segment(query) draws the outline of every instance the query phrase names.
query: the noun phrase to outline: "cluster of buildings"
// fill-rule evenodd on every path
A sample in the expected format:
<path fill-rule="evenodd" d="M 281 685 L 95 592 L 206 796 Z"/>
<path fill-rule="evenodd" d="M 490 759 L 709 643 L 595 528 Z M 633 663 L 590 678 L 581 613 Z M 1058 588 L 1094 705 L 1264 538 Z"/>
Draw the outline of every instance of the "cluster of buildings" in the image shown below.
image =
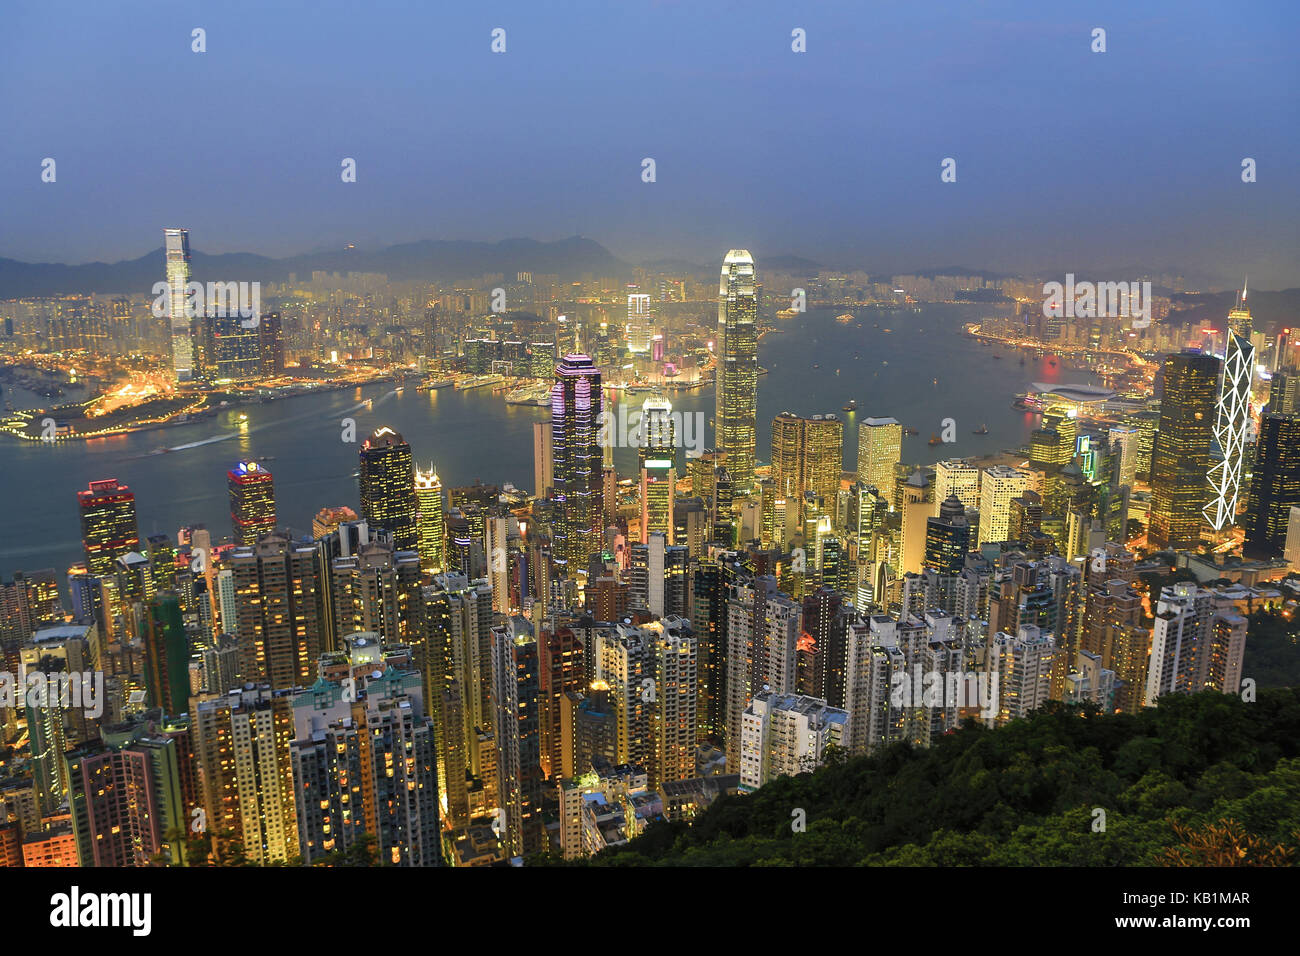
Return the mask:
<path fill-rule="evenodd" d="M 550 417 L 536 429 L 533 494 L 486 485 L 447 489 L 394 428 L 378 427 L 360 447 L 357 506 L 323 506 L 309 536 L 295 537 L 277 523 L 274 477 L 262 463 L 242 460 L 229 471 L 230 535 L 199 527 L 140 538 L 134 492 L 114 479 L 94 480 L 78 497 L 85 561 L 68 575 L 69 611 L 53 571 L 19 575 L 0 586 L 0 656 L 15 675 L 93 672 L 104 677 L 100 712 L 60 705 L 0 707 L 0 736 L 13 754 L 0 769 L 0 864 L 132 866 L 206 858 L 313 864 L 364 849 L 394 866 L 497 865 L 545 853 L 572 860 L 630 840 L 658 819 L 689 819 L 716 799 L 820 766 L 836 754 L 871 754 L 898 743 L 926 746 L 971 719 L 996 727 L 1056 700 L 1131 712 L 1173 692 L 1239 692 L 1248 614 L 1284 599 L 1264 585 L 1183 582 L 1148 594 L 1128 524 L 1140 476 L 1150 476 L 1150 542 L 1181 549 L 1241 521 L 1248 555 L 1280 559 L 1300 506 L 1300 459 L 1285 389 L 1250 443 L 1250 401 L 1228 359 L 1182 352 L 1166 359 L 1160 412 L 1145 444 L 1139 426 L 1094 426 L 1064 406 L 1049 406 L 1025 456 L 1001 464 L 950 459 L 922 468 L 901 463 L 902 427 L 893 417 L 860 420 L 856 469 L 844 471 L 843 423 L 836 415 L 781 413 L 772 424 L 771 466 L 757 460 L 758 288 L 752 256 L 732 249 L 721 267 L 716 336 L 716 406 L 712 448 L 684 456 L 666 397 L 645 400 L 635 476 L 618 476 L 603 426 L 602 362 L 581 351 L 557 355 L 550 372 Z M 626 348 L 654 355 L 650 309 L 630 300 Z"/>

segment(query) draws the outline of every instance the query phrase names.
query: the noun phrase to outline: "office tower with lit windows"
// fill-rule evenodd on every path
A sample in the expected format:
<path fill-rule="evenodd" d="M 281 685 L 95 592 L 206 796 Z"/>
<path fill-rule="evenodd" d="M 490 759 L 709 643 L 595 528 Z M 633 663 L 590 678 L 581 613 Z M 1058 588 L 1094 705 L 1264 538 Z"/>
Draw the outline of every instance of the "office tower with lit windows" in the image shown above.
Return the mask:
<path fill-rule="evenodd" d="M 566 695 L 581 693 L 586 685 L 586 647 L 574 627 L 552 621 L 542 628 L 539 639 L 540 673 L 541 764 L 548 777 L 572 776 L 573 768 L 564 769 L 566 751 L 572 759 L 573 740 L 566 735 L 564 721 Z M 612 620 L 612 617 L 598 617 L 598 620 Z"/>
<path fill-rule="evenodd" d="M 205 381 L 217 383 L 254 381 L 261 377 L 263 366 L 263 334 L 260 324 L 252 325 L 236 311 L 223 311 L 216 313 L 210 313 L 199 318 L 202 376 Z"/>
<path fill-rule="evenodd" d="M 1208 476 L 1211 499 L 1204 509 L 1205 518 L 1216 533 L 1235 523 L 1239 499 L 1246 491 L 1242 488 L 1248 444 L 1252 428 L 1251 393 L 1255 372 L 1255 349 L 1251 342 L 1252 318 L 1246 302 L 1247 291 L 1243 288 L 1236 307 L 1229 313 L 1227 339 L 1216 401 L 1211 460 Z"/>
<path fill-rule="evenodd" d="M 239 639 L 242 673 L 246 680 L 269 683 L 275 690 L 309 685 L 314 679 L 317 660 L 324 649 L 327 630 L 323 577 L 318 546 L 310 541 L 293 541 L 287 533 L 278 532 L 266 535 L 253 545 L 236 547 L 222 557 L 222 568 L 231 570 L 234 595 L 236 633 Z M 223 622 L 228 630 L 231 622 Z"/>
<path fill-rule="evenodd" d="M 1152 488 L 1148 539 L 1155 548 L 1193 548 L 1200 540 L 1215 419 L 1215 402 L 1223 364 L 1214 356 L 1191 350 L 1168 355 L 1163 366 L 1164 381 L 1159 424 L 1152 452 L 1151 475 Z"/>
<path fill-rule="evenodd" d="M 638 455 L 640 471 L 641 524 L 640 539 L 644 543 L 653 532 L 667 535 L 668 543 L 672 545 L 674 532 L 673 508 L 676 480 L 675 439 L 671 402 L 661 398 L 649 398 L 642 404 L 639 426 Z"/>
<path fill-rule="evenodd" d="M 511 856 L 533 853 L 542 848 L 544 833 L 541 808 L 544 778 L 541 762 L 541 719 L 538 645 L 531 626 L 526 619 L 515 616 L 491 629 L 491 696 L 497 753 L 497 770 L 500 782 L 501 836 Z"/>
<path fill-rule="evenodd" d="M 901 526 L 901 544 L 898 568 L 903 573 L 918 573 L 924 565 L 928 535 L 928 522 L 934 513 L 934 487 L 928 476 L 918 468 L 902 483 L 900 496 Z"/>
<path fill-rule="evenodd" d="M 168 290 L 168 314 L 170 330 L 173 375 L 176 382 L 185 383 L 194 380 L 197 366 L 194 344 L 193 319 L 187 313 L 188 298 L 187 291 L 191 273 L 191 257 L 187 230 L 176 228 L 164 229 L 166 273 Z"/>
<path fill-rule="evenodd" d="M 857 473 L 859 482 L 877 488 L 884 500 L 892 505 L 895 499 L 896 480 L 896 467 L 901 459 L 902 425 L 894 418 L 868 418 L 859 423 Z"/>
<path fill-rule="evenodd" d="M 547 421 L 538 421 L 533 423 L 534 477 L 534 496 L 539 499 L 547 497 L 553 484 L 552 441 L 551 423 Z"/>
<path fill-rule="evenodd" d="M 461 574 L 435 575 L 433 584 L 422 589 L 425 648 L 430 688 L 430 712 L 436 722 L 439 792 L 444 795 L 447 817 L 452 827 L 466 826 L 470 821 L 470 782 L 485 773 L 485 756 L 481 751 L 477 729 L 490 729 L 495 715 L 490 692 L 492 684 L 491 637 L 493 618 L 491 589 L 485 580 L 471 581 Z M 486 764 L 495 765 L 495 756 Z"/>
<path fill-rule="evenodd" d="M 248 545 L 255 543 L 260 536 L 275 530 L 276 522 L 276 509 L 273 479 L 269 470 L 252 460 L 241 460 L 227 474 L 233 537 L 235 544 Z"/>
<path fill-rule="evenodd" d="M 208 831 L 220 835 L 232 830 L 247 859 L 258 866 L 287 861 L 299 853 L 294 781 L 290 747 L 295 735 L 292 690 L 272 691 L 269 687 L 248 685 L 224 695 L 206 695 L 196 698 L 191 709 L 191 730 Z"/>
<path fill-rule="evenodd" d="M 651 297 L 647 294 L 628 294 L 627 299 L 626 334 L 627 348 L 629 352 L 637 354 L 649 352 L 653 333 L 653 324 L 651 308 Z"/>
<path fill-rule="evenodd" d="M 601 374 L 589 356 L 578 354 L 565 355 L 556 369 L 556 380 L 551 392 L 551 444 L 554 488 L 553 497 L 559 507 L 553 529 L 553 551 L 558 560 L 566 564 L 571 578 L 585 572 L 590 556 L 600 551 L 603 522 L 603 452 L 600 443 L 602 416 Z"/>
<path fill-rule="evenodd" d="M 1019 497 L 1028 487 L 1029 476 L 1026 472 L 1004 465 L 996 465 L 985 469 L 981 481 L 980 520 L 977 544 L 1007 540 L 1012 499 Z"/>
<path fill-rule="evenodd" d="M 400 434 L 389 426 L 378 428 L 363 444 L 360 453 L 359 491 L 362 516 L 372 527 L 390 532 L 393 536 L 396 549 L 400 551 L 416 551 L 418 547 L 417 517 L 418 511 L 415 488 L 415 474 L 410 446 Z"/>
<path fill-rule="evenodd" d="M 727 253 L 722 267 L 719 292 L 715 385 L 715 444 L 717 452 L 726 455 L 727 470 L 738 488 L 747 488 L 753 482 L 756 454 L 758 366 L 756 277 L 753 259 L 747 250 L 732 250 Z"/>
<path fill-rule="evenodd" d="M 806 417 L 784 412 L 774 418 L 772 424 L 772 476 L 777 497 L 802 502 L 807 492 L 832 500 L 839 489 L 843 470 L 843 423 L 833 414 Z"/>
<path fill-rule="evenodd" d="M 260 373 L 262 377 L 271 378 L 284 374 L 285 362 L 281 317 L 278 311 L 260 313 L 257 329 L 259 335 L 258 346 Z"/>
<path fill-rule="evenodd" d="M 925 547 L 924 566 L 932 569 L 942 576 L 955 576 L 960 574 L 965 564 L 966 555 L 972 548 L 972 529 L 966 517 L 965 506 L 955 493 L 939 503 L 939 515 L 927 518 Z"/>
<path fill-rule="evenodd" d="M 942 503 L 952 496 L 956 496 L 966 509 L 977 510 L 980 502 L 980 468 L 963 459 L 948 459 L 934 464 L 935 475 L 934 484 L 936 502 Z"/>
<path fill-rule="evenodd" d="M 1300 504 L 1300 415 L 1265 414 L 1262 419 L 1244 525 L 1245 529 L 1244 556 L 1253 559 L 1271 559 L 1283 556 L 1286 546 L 1291 509 Z"/>
<path fill-rule="evenodd" d="M 83 545 L 85 554 L 87 573 L 96 577 L 108 576 L 114 572 L 116 559 L 139 549 L 140 543 L 137 525 L 135 497 L 128 487 L 114 479 L 91 481 L 88 490 L 77 492 Z"/>
<path fill-rule="evenodd" d="M 415 492 L 417 511 L 417 538 L 421 567 L 427 572 L 438 574 L 444 570 L 445 556 L 445 534 L 444 505 L 442 484 L 431 462 L 428 472 L 416 468 L 415 477 Z"/>

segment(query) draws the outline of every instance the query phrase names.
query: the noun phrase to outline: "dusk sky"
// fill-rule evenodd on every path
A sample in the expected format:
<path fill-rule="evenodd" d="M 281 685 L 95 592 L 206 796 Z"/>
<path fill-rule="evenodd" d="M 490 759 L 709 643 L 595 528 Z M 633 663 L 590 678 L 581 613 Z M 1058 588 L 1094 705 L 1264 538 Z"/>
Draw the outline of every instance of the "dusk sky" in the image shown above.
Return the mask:
<path fill-rule="evenodd" d="M 859 2 L 648 2 L 478 3 L 459 10 L 424 2 L 124 0 L 74 3 L 6 1 L 0 20 L 0 257 L 72 263 L 133 258 L 160 247 L 164 226 L 189 227 L 196 251 L 287 255 L 354 242 L 367 248 L 414 240 L 591 237 L 632 263 L 673 256 L 711 263 L 731 247 L 805 256 L 832 266 L 882 272 L 958 265 L 1000 271 L 1174 268 L 1230 284 L 1247 272 L 1254 287 L 1300 286 L 1300 124 L 1297 117 L 1299 7 L 1293 2 Z M 340 181 L 342 158 L 357 159 L 357 183 Z M 957 182 L 939 181 L 944 157 L 957 159 Z M 1090 52 L 1092 28 L 1105 28 L 1107 53 Z M 1256 159 L 1258 182 L 1242 183 L 1242 158 Z M 807 53 L 791 52 L 791 30 L 806 29 Z M 491 53 L 491 30 L 506 29 L 506 53 Z M 193 28 L 206 29 L 207 53 L 191 52 Z M 45 156 L 57 160 L 57 182 L 40 181 Z M 644 157 L 656 161 L 657 182 L 641 182 Z"/>

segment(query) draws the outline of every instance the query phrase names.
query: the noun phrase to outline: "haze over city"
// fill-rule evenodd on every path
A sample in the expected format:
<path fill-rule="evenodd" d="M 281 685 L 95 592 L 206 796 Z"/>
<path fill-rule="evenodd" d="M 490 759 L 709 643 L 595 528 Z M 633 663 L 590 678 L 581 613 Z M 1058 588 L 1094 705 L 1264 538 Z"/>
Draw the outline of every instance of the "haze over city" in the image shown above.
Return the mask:
<path fill-rule="evenodd" d="M 1044 6 L 1029 0 L 963 5 L 960 15 L 913 4 L 674 3 L 457 6 L 411 2 L 236 3 L 11 3 L 0 45 L 6 136 L 0 147 L 0 256 L 31 262 L 118 261 L 152 250 L 160 221 L 201 228 L 198 250 L 283 256 L 352 243 L 370 249 L 412 240 L 592 237 L 635 265 L 670 258 L 705 263 L 738 242 L 768 255 L 793 253 L 832 267 L 897 272 L 957 266 L 996 271 L 1176 270 L 1229 289 L 1249 272 L 1259 289 L 1293 286 L 1300 182 L 1291 172 L 1300 147 L 1294 91 L 1298 67 L 1291 48 L 1300 16 L 1293 4 L 1094 3 Z M 206 30 L 206 54 L 175 41 L 196 26 Z M 45 157 L 58 160 L 57 184 L 40 181 Z M 957 160 L 957 182 L 940 182 L 942 159 Z M 344 157 L 357 160 L 356 183 L 339 181 Z M 1106 53 L 1091 52 L 1091 30 L 1106 29 Z M 1245 157 L 1258 161 L 1257 182 L 1240 181 Z M 496 28 L 505 29 L 505 52 L 487 55 Z M 791 52 L 794 28 L 806 31 L 806 53 Z M 656 182 L 640 179 L 646 157 L 656 160 Z"/>

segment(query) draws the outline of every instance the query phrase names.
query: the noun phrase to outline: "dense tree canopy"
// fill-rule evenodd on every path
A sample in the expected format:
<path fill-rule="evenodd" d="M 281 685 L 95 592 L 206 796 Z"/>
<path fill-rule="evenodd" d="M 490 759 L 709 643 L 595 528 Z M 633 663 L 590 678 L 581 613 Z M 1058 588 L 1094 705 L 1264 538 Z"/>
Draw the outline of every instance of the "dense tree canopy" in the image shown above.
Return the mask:
<path fill-rule="evenodd" d="M 589 863 L 600 866 L 1084 865 L 1295 864 L 1300 837 L 1300 690 L 1262 690 L 1254 703 L 1214 692 L 1165 696 L 1157 707 L 1134 714 L 1103 715 L 1058 704 L 995 731 L 971 723 L 925 750 L 899 745 L 880 754 L 773 781 L 754 794 L 720 799 L 693 823 L 656 823 L 630 844 L 603 852 Z M 806 812 L 806 832 L 795 832 L 791 823 L 799 809 Z"/>

